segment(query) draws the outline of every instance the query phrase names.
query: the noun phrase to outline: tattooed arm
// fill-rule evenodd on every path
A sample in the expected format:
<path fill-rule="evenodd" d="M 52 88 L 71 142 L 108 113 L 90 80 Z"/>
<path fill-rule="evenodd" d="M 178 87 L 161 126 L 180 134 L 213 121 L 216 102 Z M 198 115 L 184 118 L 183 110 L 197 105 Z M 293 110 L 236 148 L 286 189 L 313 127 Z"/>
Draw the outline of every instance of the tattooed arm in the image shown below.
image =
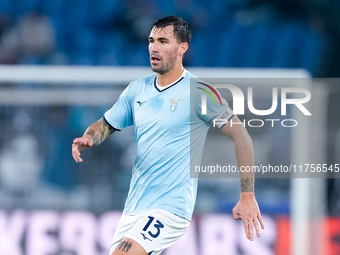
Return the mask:
<path fill-rule="evenodd" d="M 84 150 L 85 148 L 95 146 L 100 144 L 101 143 L 115 131 L 102 117 L 101 119 L 89 126 L 82 137 L 77 138 L 73 141 L 72 148 L 72 153 L 73 157 L 76 162 L 81 162 L 83 161 L 81 157 L 80 151 Z"/>
<path fill-rule="evenodd" d="M 246 235 L 249 240 L 253 240 L 253 229 L 254 225 L 258 237 L 260 235 L 259 221 L 263 230 L 264 228 L 264 224 L 261 215 L 254 193 L 254 173 L 250 171 L 248 172 L 240 171 L 241 187 L 241 193 L 239 201 L 233 209 L 233 218 L 236 220 L 243 220 Z M 252 141 L 247 131 L 243 125 L 240 121 L 237 116 L 234 116 L 232 120 L 233 120 L 233 127 L 230 122 L 225 125 L 222 129 L 222 132 L 229 136 L 233 141 L 235 145 L 235 152 L 237 161 L 240 169 L 243 167 L 251 167 L 255 164 L 254 160 L 254 156 L 253 147 Z"/>

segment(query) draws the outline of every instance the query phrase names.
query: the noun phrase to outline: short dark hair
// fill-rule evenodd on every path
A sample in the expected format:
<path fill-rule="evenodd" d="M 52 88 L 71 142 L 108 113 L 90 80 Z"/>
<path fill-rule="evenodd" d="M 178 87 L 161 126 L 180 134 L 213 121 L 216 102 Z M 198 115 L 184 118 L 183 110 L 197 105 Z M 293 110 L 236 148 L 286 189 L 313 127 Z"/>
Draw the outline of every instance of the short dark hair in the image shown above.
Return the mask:
<path fill-rule="evenodd" d="M 152 24 L 152 28 L 151 29 L 155 27 L 158 28 L 163 28 L 167 26 L 172 25 L 174 26 L 174 34 L 178 42 L 183 43 L 181 42 L 185 42 L 189 43 L 191 39 L 191 33 L 190 29 L 188 25 L 182 18 L 175 16 L 166 16 Z"/>

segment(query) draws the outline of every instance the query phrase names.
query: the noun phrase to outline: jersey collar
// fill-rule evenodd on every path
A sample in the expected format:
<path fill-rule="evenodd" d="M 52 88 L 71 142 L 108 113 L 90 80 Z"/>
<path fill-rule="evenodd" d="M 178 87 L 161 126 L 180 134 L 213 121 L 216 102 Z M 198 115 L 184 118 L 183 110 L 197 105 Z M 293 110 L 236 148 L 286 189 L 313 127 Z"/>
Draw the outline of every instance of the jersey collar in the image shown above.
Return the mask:
<path fill-rule="evenodd" d="M 183 71 L 181 75 L 177 80 L 170 84 L 166 86 L 160 86 L 158 85 L 157 76 L 155 77 L 154 81 L 154 85 L 157 91 L 160 92 L 161 92 L 175 85 L 181 81 L 185 76 L 187 74 L 187 70 L 185 69 L 183 69 Z"/>

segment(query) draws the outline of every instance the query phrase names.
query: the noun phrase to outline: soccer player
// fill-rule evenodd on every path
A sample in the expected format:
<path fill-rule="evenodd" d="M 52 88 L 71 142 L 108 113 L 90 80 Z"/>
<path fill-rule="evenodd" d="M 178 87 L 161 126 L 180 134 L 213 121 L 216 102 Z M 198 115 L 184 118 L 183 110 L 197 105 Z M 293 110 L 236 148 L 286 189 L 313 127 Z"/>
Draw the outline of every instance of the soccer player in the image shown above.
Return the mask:
<path fill-rule="evenodd" d="M 149 48 L 151 67 L 155 74 L 131 82 L 121 95 L 112 108 L 105 112 L 103 117 L 87 128 L 83 136 L 73 141 L 72 152 L 75 162 L 82 162 L 80 151 L 88 147 L 98 145 L 113 133 L 131 125 L 135 125 L 136 157 L 133 168 L 129 192 L 123 213 L 114 235 L 110 251 L 111 255 L 129 254 L 134 255 L 159 254 L 182 236 L 189 225 L 196 200 L 197 178 L 190 178 L 190 165 L 199 165 L 203 151 L 206 134 L 213 119 L 224 120 L 226 124 L 219 126 L 222 132 L 231 138 L 235 145 L 236 156 L 239 166 L 254 166 L 254 159 L 252 141 L 243 125 L 232 125 L 227 121 L 232 118 L 234 123 L 241 121 L 233 114 L 226 101 L 218 95 L 221 104 L 207 104 L 205 115 L 201 111 L 202 106 L 195 97 L 190 100 L 190 79 L 196 77 L 183 68 L 182 59 L 188 48 L 191 37 L 191 33 L 187 24 L 183 19 L 173 16 L 169 16 L 154 22 L 149 37 Z M 239 201 L 233 210 L 233 219 L 243 219 L 245 232 L 248 239 L 254 240 L 254 226 L 258 237 L 260 235 L 260 227 L 265 228 L 254 193 L 254 177 L 252 173 L 241 173 L 241 193 Z M 206 88 L 211 85 L 197 82 L 197 87 Z"/>

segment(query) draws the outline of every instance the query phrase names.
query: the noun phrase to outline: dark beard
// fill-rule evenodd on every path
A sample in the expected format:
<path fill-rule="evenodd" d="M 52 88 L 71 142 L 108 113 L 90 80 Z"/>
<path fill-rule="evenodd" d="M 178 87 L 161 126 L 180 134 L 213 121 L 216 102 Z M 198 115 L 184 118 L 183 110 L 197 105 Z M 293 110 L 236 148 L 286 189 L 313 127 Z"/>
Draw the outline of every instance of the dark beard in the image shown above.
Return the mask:
<path fill-rule="evenodd" d="M 173 69 L 176 61 L 176 56 L 175 56 L 171 58 L 166 64 L 162 66 L 154 67 L 151 65 L 152 71 L 153 71 L 159 74 L 164 74 L 169 71 Z"/>

